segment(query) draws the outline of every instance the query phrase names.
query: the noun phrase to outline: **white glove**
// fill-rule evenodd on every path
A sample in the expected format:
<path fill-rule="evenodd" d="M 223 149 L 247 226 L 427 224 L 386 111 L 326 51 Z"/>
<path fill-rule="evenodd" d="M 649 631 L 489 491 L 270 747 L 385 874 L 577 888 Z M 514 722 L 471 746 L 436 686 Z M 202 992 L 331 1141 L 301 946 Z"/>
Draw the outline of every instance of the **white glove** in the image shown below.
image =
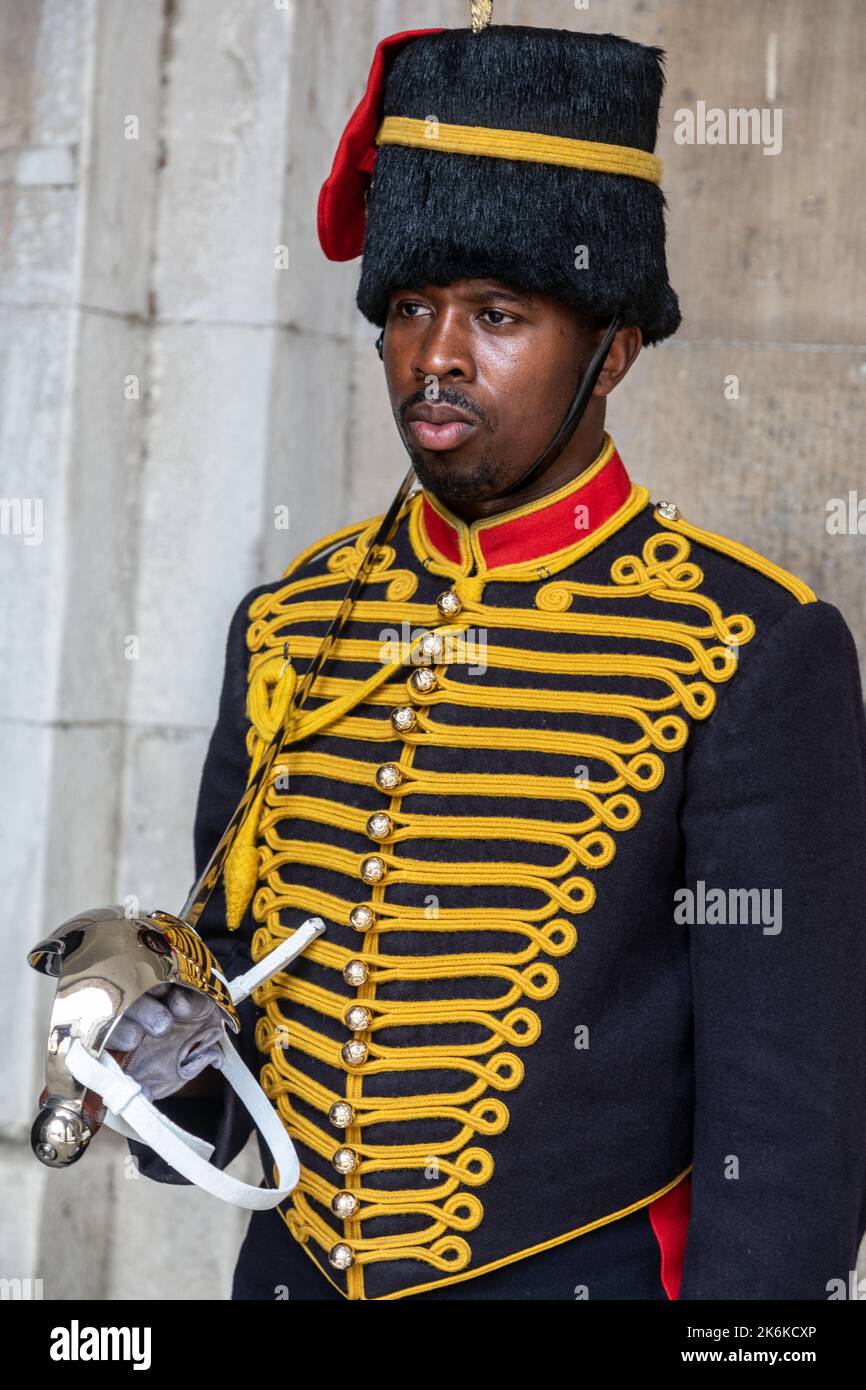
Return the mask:
<path fill-rule="evenodd" d="M 131 1053 L 125 1069 L 127 1074 L 139 1082 L 147 1100 L 160 1100 L 172 1094 L 210 1065 L 218 1069 L 222 1068 L 223 1056 L 218 1044 L 223 1035 L 224 1026 L 222 1013 L 206 996 L 191 989 L 170 984 L 162 984 L 154 987 L 132 1004 L 112 1030 L 107 1043 L 111 1049 Z"/>

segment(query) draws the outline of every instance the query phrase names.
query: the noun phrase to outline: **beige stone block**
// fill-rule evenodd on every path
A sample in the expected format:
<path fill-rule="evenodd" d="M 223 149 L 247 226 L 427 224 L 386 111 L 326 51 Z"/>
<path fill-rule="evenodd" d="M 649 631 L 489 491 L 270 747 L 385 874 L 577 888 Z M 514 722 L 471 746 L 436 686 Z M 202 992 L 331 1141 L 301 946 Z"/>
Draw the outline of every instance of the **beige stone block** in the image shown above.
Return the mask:
<path fill-rule="evenodd" d="M 0 453 L 2 460 L 0 531 L 0 589 L 10 600 L 0 606 L 0 658 L 5 672 L 14 671 L 14 678 L 0 682 L 0 714 L 12 719 L 45 719 L 53 707 L 61 626 L 65 535 L 67 425 L 61 405 L 65 398 L 67 361 L 74 330 L 72 316 L 64 310 L 35 312 L 15 306 L 0 306 Z"/>
<path fill-rule="evenodd" d="M 5 303 L 24 304 L 37 303 L 60 306 L 72 303 L 75 296 L 77 191 L 71 188 L 20 186 L 11 183 L 0 186 L 0 225 L 4 229 L 0 241 L 0 282 Z"/>
<path fill-rule="evenodd" d="M 170 155 L 161 171 L 157 262 L 153 287 L 161 316 L 173 319 L 231 320 L 265 325 L 273 322 L 278 283 L 274 247 L 283 240 L 280 214 L 283 196 L 286 159 L 284 140 L 287 93 L 291 72 L 292 13 L 254 0 L 189 0 L 177 9 L 171 35 L 163 135 Z"/>
<path fill-rule="evenodd" d="M 27 1143 L 0 1146 L 0 1192 L 15 1195 L 15 1200 L 0 1201 L 0 1278 L 25 1281 L 21 1292 L 29 1286 L 32 1297 L 38 1297 L 41 1289 L 35 1281 L 42 1280 L 41 1293 L 48 1298 L 46 1271 L 39 1260 L 38 1241 L 38 1214 L 49 1170 L 36 1159 Z"/>
<path fill-rule="evenodd" d="M 147 318 L 160 157 L 161 89 L 160 46 L 164 35 L 165 6 L 147 2 L 137 7 L 133 23 L 126 5 L 102 4 L 93 8 L 93 66 L 87 178 L 82 190 L 86 227 L 79 294 L 86 305 Z"/>
<path fill-rule="evenodd" d="M 147 457 L 137 516 L 137 595 L 129 629 L 138 639 L 138 656 L 131 662 L 130 714 L 138 723 L 211 726 L 215 713 L 229 622 L 236 605 L 257 580 L 257 557 L 263 525 L 263 475 L 271 444 L 271 406 L 274 330 L 222 325 L 160 325 L 152 337 L 152 407 Z"/>
<path fill-rule="evenodd" d="M 320 189 L 330 172 L 339 138 L 349 118 L 364 93 L 375 47 L 382 37 L 406 27 L 465 23 L 463 6 L 452 6 L 452 17 L 429 18 L 414 14 L 410 23 L 393 7 L 379 4 L 354 6 L 347 23 L 347 12 L 327 0 L 305 0 L 299 8 L 293 36 L 293 78 L 289 94 L 287 138 L 290 179 L 284 204 L 284 216 L 290 259 L 289 270 L 278 278 L 279 318 L 313 334 L 334 335 L 342 340 L 364 330 L 366 323 L 355 305 L 361 258 L 345 262 L 328 261 L 318 242 L 317 211 Z"/>
<path fill-rule="evenodd" d="M 251 1214 L 221 1201 L 192 1186 L 157 1183 L 138 1174 L 125 1146 L 118 1145 L 114 1153 L 115 1199 L 110 1245 L 107 1251 L 109 1299 L 152 1300 L 226 1300 L 230 1298 L 233 1272 Z M 257 1185 L 263 1175 L 254 1137 L 226 1171 L 241 1180 Z M 112 1135 L 105 1140 L 111 1145 L 117 1137 Z"/>
<path fill-rule="evenodd" d="M 51 800 L 51 735 L 40 727 L 4 721 L 0 726 L 0 765 L 3 769 L 3 795 L 0 799 L 0 876 L 3 881 L 5 966 L 0 979 L 0 1054 L 4 1059 L 0 1074 L 0 1133 L 23 1141 L 29 1132 L 44 1071 L 44 1052 L 52 991 L 27 964 L 26 953 L 44 934 L 44 879 L 47 874 L 45 824 Z"/>
<path fill-rule="evenodd" d="M 691 523 L 740 541 L 804 580 L 823 599 L 839 606 L 866 657 L 866 536 L 827 534 L 828 502 L 855 489 L 866 502 L 866 473 L 862 460 L 861 423 L 866 393 L 864 353 L 855 349 L 797 350 L 753 344 L 691 345 L 671 343 L 645 350 L 609 401 L 608 425 L 632 477 L 650 487 L 652 499 L 674 500 Z M 727 378 L 738 380 L 739 399 L 725 399 Z"/>
<path fill-rule="evenodd" d="M 75 375 L 70 405 L 69 460 L 65 483 L 62 675 L 57 696 L 61 718 L 76 720 L 119 720 L 127 709 L 132 671 L 127 638 L 136 631 L 138 544 L 138 519 L 148 478 L 146 434 L 152 371 L 145 329 L 138 321 L 113 315 L 85 313 L 79 318 Z"/>
<path fill-rule="evenodd" d="M 114 1209 L 120 1177 L 119 1149 L 123 1141 L 109 1130 L 101 1130 L 94 1137 L 87 1151 L 78 1162 L 62 1170 L 46 1170 L 39 1213 L 38 1244 L 38 1269 L 44 1272 L 44 1298 L 69 1301 L 103 1300 L 110 1296 L 108 1277 L 108 1256 Z"/>
<path fill-rule="evenodd" d="M 117 901 L 136 898 L 143 911 L 158 908 L 177 914 L 185 901 L 195 876 L 193 830 L 198 790 L 210 732 L 172 727 L 133 727 L 125 730 L 121 816 L 122 834 L 120 838 L 114 894 Z M 219 696 L 219 677 L 200 694 L 216 703 Z M 226 823 L 235 806 L 229 806 L 225 815 Z"/>
<path fill-rule="evenodd" d="M 499 21 L 565 27 L 587 32 L 610 32 L 666 50 L 666 85 L 656 150 L 664 164 L 663 186 L 668 203 L 668 259 L 671 282 L 679 294 L 684 321 L 678 336 L 691 339 L 758 339 L 770 341 L 863 343 L 864 300 L 862 267 L 866 258 L 866 227 L 860 209 L 862 134 L 866 120 L 866 88 L 860 78 L 866 64 L 866 29 L 858 0 L 762 0 L 729 0 L 724 5 L 686 4 L 681 0 L 614 0 L 576 12 L 562 5 L 556 18 L 532 0 L 500 10 Z M 675 113 L 699 102 L 722 109 L 781 109 L 782 152 L 765 156 L 759 144 L 676 144 L 674 139 Z M 442 18 L 432 22 L 465 23 L 464 19 Z"/>
<path fill-rule="evenodd" d="M 326 534 L 355 520 L 346 510 L 347 470 L 350 437 L 366 410 L 355 394 L 354 363 L 350 345 L 331 338 L 287 331 L 278 334 L 274 367 L 271 433 L 274 444 L 268 462 L 263 505 L 264 526 L 262 580 L 277 578 L 300 552 Z M 288 530 L 274 524 L 285 514 L 276 509 L 285 508 L 289 519 Z"/>

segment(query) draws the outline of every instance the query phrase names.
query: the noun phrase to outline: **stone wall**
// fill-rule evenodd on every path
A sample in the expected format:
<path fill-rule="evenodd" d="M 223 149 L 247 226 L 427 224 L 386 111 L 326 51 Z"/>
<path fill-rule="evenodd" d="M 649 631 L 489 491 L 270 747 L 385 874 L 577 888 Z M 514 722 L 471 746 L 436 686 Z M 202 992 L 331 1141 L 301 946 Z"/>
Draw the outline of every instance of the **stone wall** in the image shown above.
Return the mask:
<path fill-rule="evenodd" d="M 201 766 L 216 712 L 228 619 L 247 588 L 279 574 L 297 551 L 328 530 L 384 510 L 405 470 L 369 326 L 353 305 L 359 263 L 327 263 L 315 237 L 316 199 L 345 121 L 362 94 L 376 41 L 397 29 L 468 22 L 463 0 L 135 0 L 0 0 L 0 449 L 3 497 L 30 506 L 0 537 L 0 611 L 0 760 L 4 773 L 0 858 L 7 966 L 2 975 L 0 1115 L 0 1274 L 42 1278 L 46 1298 L 226 1298 L 246 1216 L 199 1193 L 137 1179 L 123 1141 L 105 1131 L 83 1163 L 55 1176 L 32 1159 L 27 1139 L 39 1091 L 51 988 L 24 964 L 27 948 L 72 911 L 137 895 L 146 907 L 180 908 L 192 879 L 192 819 Z M 688 519 L 748 543 L 794 571 L 845 613 L 866 658 L 866 539 L 826 533 L 826 500 L 866 486 L 861 450 L 866 394 L 863 287 L 866 280 L 861 170 L 866 42 L 861 0 L 614 0 L 496 3 L 497 21 L 619 32 L 667 48 L 668 89 L 659 139 L 669 205 L 669 258 L 685 321 L 672 342 L 643 352 L 607 419 L 633 478 L 679 504 Z M 776 157 L 749 146 L 676 145 L 673 113 L 696 104 L 784 109 L 784 147 Z M 231 1170 L 259 1180 L 252 1143 Z M 279 507 L 289 507 L 289 531 L 274 525 Z"/>

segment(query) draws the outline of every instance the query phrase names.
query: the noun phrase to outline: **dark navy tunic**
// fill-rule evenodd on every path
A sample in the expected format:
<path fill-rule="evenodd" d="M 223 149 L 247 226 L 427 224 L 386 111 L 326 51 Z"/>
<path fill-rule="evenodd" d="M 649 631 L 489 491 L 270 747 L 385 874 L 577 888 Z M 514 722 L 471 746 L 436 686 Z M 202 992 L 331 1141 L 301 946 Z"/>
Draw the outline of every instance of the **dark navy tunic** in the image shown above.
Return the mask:
<path fill-rule="evenodd" d="M 866 1222 L 866 724 L 855 643 L 840 611 L 761 554 L 692 524 L 672 504 L 652 504 L 607 440 L 593 467 L 541 501 L 468 526 L 424 490 L 411 498 L 306 705 L 199 925 L 228 976 L 242 971 L 313 915 L 327 923 L 322 937 L 242 1006 L 241 1050 L 286 1124 L 302 1161 L 301 1182 L 279 1211 L 253 1215 L 235 1275 L 234 1297 L 408 1298 L 820 1299 L 853 1269 Z M 310 546 L 279 579 L 245 595 L 230 626 L 219 716 L 204 766 L 196 824 L 196 867 L 205 864 L 377 526 L 377 517 Z M 216 1140 L 215 1163 L 229 1163 L 251 1131 L 236 1103 L 171 1098 L 162 1105 L 182 1125 Z M 133 1143 L 148 1176 L 177 1181 L 149 1150 Z"/>

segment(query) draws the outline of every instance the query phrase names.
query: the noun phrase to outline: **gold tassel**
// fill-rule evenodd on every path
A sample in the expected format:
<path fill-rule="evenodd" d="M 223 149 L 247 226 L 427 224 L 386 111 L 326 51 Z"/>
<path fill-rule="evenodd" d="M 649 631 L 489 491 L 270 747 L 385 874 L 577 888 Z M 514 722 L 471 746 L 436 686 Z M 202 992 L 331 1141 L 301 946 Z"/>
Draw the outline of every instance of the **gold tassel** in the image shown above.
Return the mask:
<path fill-rule="evenodd" d="M 472 32 L 477 33 L 490 24 L 492 16 L 493 0 L 470 0 L 470 11 Z"/>
<path fill-rule="evenodd" d="M 253 742 L 247 787 L 252 780 L 277 728 L 284 722 L 295 691 L 297 675 L 293 667 L 280 655 L 275 655 L 260 665 L 251 679 L 247 699 L 247 714 L 251 724 L 248 746 Z M 224 882 L 227 910 L 227 926 L 233 930 L 239 926 L 255 890 L 260 866 L 260 854 L 256 843 L 259 822 L 268 787 L 267 780 L 261 788 L 233 844 L 224 868 Z M 279 776 L 279 765 L 275 765 L 273 772 Z"/>

